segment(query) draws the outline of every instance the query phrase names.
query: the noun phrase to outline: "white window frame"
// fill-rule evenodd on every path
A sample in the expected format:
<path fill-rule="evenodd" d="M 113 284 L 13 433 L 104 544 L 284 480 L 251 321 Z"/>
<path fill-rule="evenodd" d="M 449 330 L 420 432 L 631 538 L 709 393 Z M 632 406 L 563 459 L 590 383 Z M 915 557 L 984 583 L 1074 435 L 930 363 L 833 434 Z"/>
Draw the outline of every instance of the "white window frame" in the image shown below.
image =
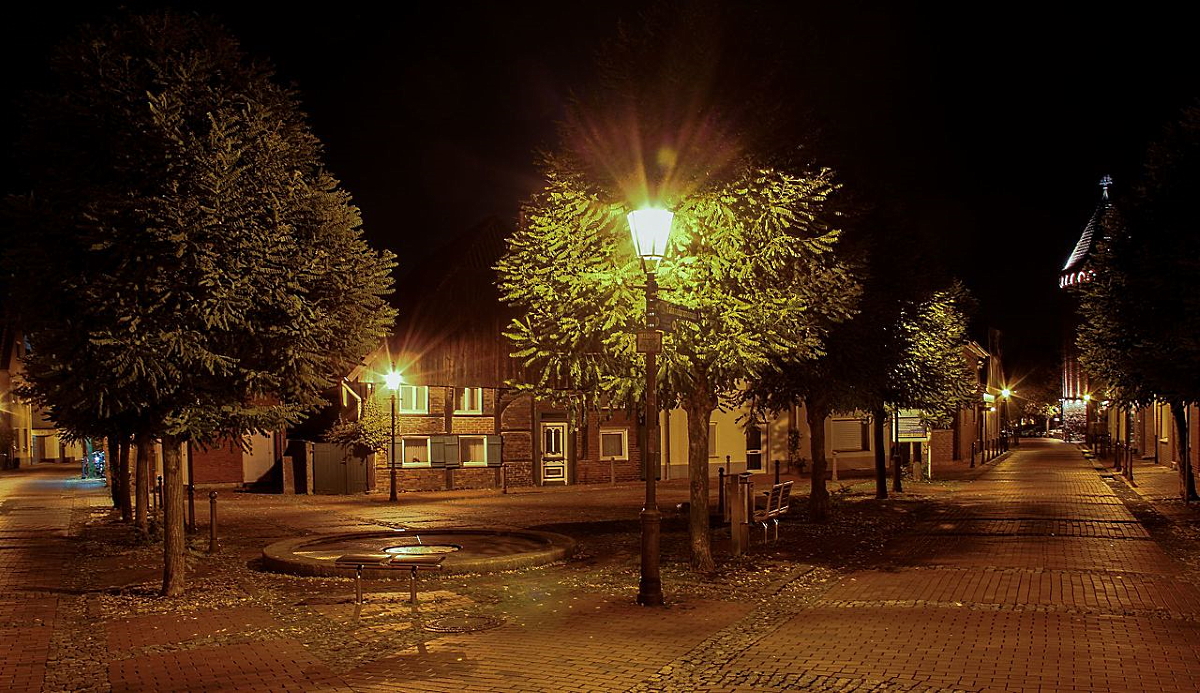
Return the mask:
<path fill-rule="evenodd" d="M 483 414 L 483 387 L 464 387 L 462 388 L 454 388 L 455 392 L 455 414 Z"/>
<path fill-rule="evenodd" d="M 428 386 L 424 386 L 401 384 L 397 390 L 397 412 L 404 414 L 425 414 L 429 413 L 429 390 Z M 415 406 L 405 407 L 403 394 L 406 390 L 411 393 L 410 400 L 415 403 Z"/>
<path fill-rule="evenodd" d="M 629 460 L 629 454 L 628 430 L 624 428 L 601 428 L 599 432 L 598 447 L 599 459 L 604 461 L 617 460 Z M 604 448 L 603 441 L 604 435 L 618 434 L 621 439 L 621 451 L 617 456 L 605 455 L 603 452 Z"/>
<path fill-rule="evenodd" d="M 399 459 L 400 463 L 399 467 L 416 468 L 427 468 L 431 467 L 431 441 L 429 436 L 421 436 L 405 435 L 403 436 L 398 436 Z M 426 452 L 424 461 L 416 463 L 409 460 L 407 452 L 408 448 L 407 443 L 411 440 L 424 440 Z"/>
<path fill-rule="evenodd" d="M 459 457 L 459 464 L 463 467 L 484 467 L 488 466 L 488 440 L 486 435 L 458 435 Z M 483 459 L 476 461 L 468 461 L 463 459 L 462 450 L 462 443 L 466 440 L 474 440 L 479 441 L 482 445 L 483 455 Z"/>

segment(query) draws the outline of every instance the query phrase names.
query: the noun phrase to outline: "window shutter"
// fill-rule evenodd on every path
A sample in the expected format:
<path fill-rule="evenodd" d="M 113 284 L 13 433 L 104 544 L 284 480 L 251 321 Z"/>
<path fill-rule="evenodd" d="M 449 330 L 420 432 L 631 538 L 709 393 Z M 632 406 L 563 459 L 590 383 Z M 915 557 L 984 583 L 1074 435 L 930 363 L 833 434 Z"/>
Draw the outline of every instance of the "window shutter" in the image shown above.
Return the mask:
<path fill-rule="evenodd" d="M 864 450 L 865 427 L 860 419 L 834 419 L 832 423 L 831 437 L 833 450 L 846 452 Z"/>
<path fill-rule="evenodd" d="M 459 458 L 458 441 L 457 436 L 432 436 L 430 439 L 431 451 L 431 466 L 455 467 L 459 467 Z"/>
<path fill-rule="evenodd" d="M 488 466 L 500 466 L 502 463 L 502 436 L 498 435 L 486 435 L 487 457 Z"/>

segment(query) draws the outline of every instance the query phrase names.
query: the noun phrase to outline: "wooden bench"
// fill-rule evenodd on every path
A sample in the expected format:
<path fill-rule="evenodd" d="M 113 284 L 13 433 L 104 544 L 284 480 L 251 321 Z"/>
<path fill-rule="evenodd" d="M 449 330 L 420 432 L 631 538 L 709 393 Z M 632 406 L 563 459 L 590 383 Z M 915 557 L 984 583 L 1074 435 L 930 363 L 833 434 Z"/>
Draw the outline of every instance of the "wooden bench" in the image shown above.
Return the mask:
<path fill-rule="evenodd" d="M 334 562 L 339 567 L 355 567 L 355 576 L 356 604 L 363 604 L 363 597 L 361 580 L 363 570 L 367 568 L 383 570 L 410 570 L 410 604 L 417 605 L 416 577 L 419 570 L 441 570 L 445 555 L 404 555 L 381 553 L 367 553 L 365 554 L 347 554 L 340 556 Z"/>
<path fill-rule="evenodd" d="M 778 484 L 774 484 L 770 490 L 765 492 L 766 501 L 763 507 L 755 509 L 752 515 L 752 522 L 762 525 L 764 530 L 764 542 L 768 540 L 768 526 L 774 526 L 774 539 L 778 540 L 778 530 L 779 518 L 785 515 L 789 509 L 791 488 L 794 482 L 787 481 Z"/>

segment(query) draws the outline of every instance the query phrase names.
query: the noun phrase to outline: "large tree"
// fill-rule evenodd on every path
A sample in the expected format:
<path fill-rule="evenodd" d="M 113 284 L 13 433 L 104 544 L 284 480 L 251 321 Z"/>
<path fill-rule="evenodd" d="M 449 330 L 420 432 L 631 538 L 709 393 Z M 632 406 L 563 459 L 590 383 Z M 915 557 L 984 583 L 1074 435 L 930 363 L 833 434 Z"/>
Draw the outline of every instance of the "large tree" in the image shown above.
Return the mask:
<path fill-rule="evenodd" d="M 643 272 L 628 240 L 625 212 L 651 203 L 671 208 L 676 214 L 670 250 L 658 270 L 662 298 L 697 311 L 699 320 L 679 323 L 666 336 L 659 370 L 658 401 L 663 407 L 681 406 L 687 414 L 692 565 L 701 572 L 712 569 L 708 507 L 708 423 L 718 404 L 781 353 L 815 356 L 828 325 L 851 314 L 859 286 L 832 252 L 839 236 L 836 214 L 828 201 L 840 192 L 831 170 L 813 159 L 792 108 L 795 85 L 776 81 L 775 38 L 768 12 L 713 3 L 658 2 L 649 5 L 641 22 L 624 30 L 599 56 L 597 78 L 578 94 L 561 126 L 559 146 L 542 160 L 546 186 L 524 207 L 523 220 L 498 268 L 505 299 L 521 313 L 509 332 L 536 388 L 567 388 L 590 398 L 629 404 L 644 396 L 643 359 L 636 351 L 632 332 L 644 322 Z"/>
<path fill-rule="evenodd" d="M 967 323 L 964 307 L 970 303 L 964 289 L 956 282 L 948 288 L 933 291 L 920 298 L 871 293 L 863 299 L 863 312 L 831 328 L 825 352 L 816 358 L 798 359 L 789 354 L 775 361 L 744 393 L 744 398 L 755 411 L 782 412 L 803 403 L 811 434 L 812 476 L 809 506 L 810 520 L 821 523 L 829 518 L 829 497 L 825 482 L 825 422 L 832 413 L 871 412 L 876 460 L 876 497 L 888 497 L 883 425 L 889 410 L 919 408 L 931 424 L 947 423 L 955 410 L 974 400 L 974 378 L 964 357 Z M 897 475 L 896 492 L 900 489 Z"/>
<path fill-rule="evenodd" d="M 1200 210 L 1195 201 L 1195 191 L 1200 188 L 1200 104 L 1187 107 L 1148 150 L 1141 175 L 1130 196 L 1120 198 L 1125 214 L 1118 215 L 1114 206 L 1106 209 L 1095 237 L 1098 244 L 1090 260 L 1091 278 L 1077 286 L 1081 327 L 1076 337 L 1082 365 L 1107 386 L 1110 398 L 1123 404 L 1139 405 L 1155 401 L 1169 404 L 1177 427 L 1184 463 L 1180 465 L 1182 496 L 1190 500 L 1197 497 L 1189 444 L 1187 408 L 1200 402 L 1200 299 L 1195 290 L 1200 274 Z"/>
<path fill-rule="evenodd" d="M 822 223 L 822 204 L 835 189 L 827 170 L 791 174 L 746 162 L 729 174 L 667 202 L 676 212 L 671 248 L 658 270 L 661 295 L 700 314 L 695 322 L 680 322 L 665 336 L 659 371 L 659 400 L 664 406 L 681 405 L 688 417 L 692 561 L 698 570 L 712 570 L 708 509 L 708 421 L 721 400 L 783 353 L 802 358 L 817 355 L 827 325 L 850 314 L 857 292 L 856 282 L 831 254 L 838 233 Z M 630 402 L 644 396 L 644 365 L 632 335 L 644 323 L 643 275 L 625 224 L 626 200 L 611 198 L 560 158 L 546 161 L 546 189 L 532 200 L 498 267 L 504 298 L 521 313 L 508 331 L 537 391 L 570 389 L 596 401 Z"/>
<path fill-rule="evenodd" d="M 275 430 L 320 404 L 320 392 L 354 363 L 383 335 L 393 315 L 383 298 L 390 289 L 391 255 L 372 251 L 362 239 L 358 209 L 320 162 L 322 152 L 291 91 L 274 83 L 270 68 L 245 56 L 234 39 L 216 24 L 191 15 L 131 15 L 83 29 L 54 55 L 51 82 L 32 99 L 24 145 L 32 194 L 25 198 L 9 260 L 18 280 L 12 283 L 32 349 L 26 363 L 30 394 L 65 426 L 124 433 L 162 442 L 164 470 L 164 595 L 180 594 L 184 588 L 181 443 L 241 437 L 249 432 Z"/>
<path fill-rule="evenodd" d="M 810 442 L 813 465 L 809 508 L 812 521 L 826 520 L 829 508 L 826 484 L 825 422 L 830 413 L 870 412 L 874 438 L 877 498 L 886 498 L 888 493 L 884 423 L 888 411 L 898 408 L 920 408 L 932 419 L 943 419 L 969 396 L 974 377 L 966 368 L 962 351 L 971 302 L 964 288 L 946 274 L 944 264 L 937 260 L 936 246 L 901 203 L 885 190 L 860 188 L 855 201 L 843 203 L 844 239 L 840 252 L 852 262 L 864 288 L 857 315 L 831 327 L 823 354 L 814 359 L 779 358 L 747 389 L 742 398 L 756 411 L 779 413 L 803 404 L 811 433 Z"/>

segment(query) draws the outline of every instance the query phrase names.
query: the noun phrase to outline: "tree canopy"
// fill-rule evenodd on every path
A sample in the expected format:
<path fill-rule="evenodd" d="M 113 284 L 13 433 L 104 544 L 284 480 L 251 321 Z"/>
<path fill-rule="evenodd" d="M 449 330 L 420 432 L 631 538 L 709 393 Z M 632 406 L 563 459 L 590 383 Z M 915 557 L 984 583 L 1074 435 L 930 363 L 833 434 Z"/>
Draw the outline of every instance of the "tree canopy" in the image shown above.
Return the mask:
<path fill-rule="evenodd" d="M 7 259 L 19 321 L 33 349 L 26 361 L 28 392 L 61 427 L 86 434 L 117 430 L 163 438 L 166 477 L 181 440 L 208 440 L 279 428 L 321 403 L 320 393 L 383 336 L 394 314 L 383 299 L 391 288 L 392 256 L 371 250 L 362 238 L 360 213 L 321 162 L 321 146 L 307 125 L 293 92 L 274 84 L 271 69 L 244 56 L 236 41 L 215 23 L 193 16 L 162 12 L 123 17 L 84 29 L 54 54 L 51 81 L 32 97 L 22 147 L 33 194 L 12 201 L 14 236 Z"/>
<path fill-rule="evenodd" d="M 745 160 L 727 175 L 669 201 L 676 214 L 670 249 L 658 269 L 661 297 L 699 313 L 696 321 L 678 321 L 665 337 L 659 372 L 660 403 L 682 405 L 689 417 L 689 449 L 694 489 L 700 474 L 707 481 L 707 421 L 722 395 L 730 395 L 784 352 L 801 358 L 818 355 L 827 326 L 850 315 L 858 294 L 858 284 L 832 253 L 838 235 L 822 206 L 837 189 L 829 171 L 783 172 Z M 633 402 L 644 394 L 644 362 L 635 348 L 634 333 L 644 322 L 643 273 L 632 248 L 624 218 L 629 203 L 608 198 L 565 158 L 546 159 L 546 188 L 525 207 L 524 221 L 497 267 L 504 299 L 521 313 L 507 332 L 532 379 L 522 386 L 543 393 L 573 391 L 592 404 Z M 699 553 L 698 565 L 709 563 L 706 532 Z M 707 525 L 706 486 L 703 505 L 694 497 Z"/>
<path fill-rule="evenodd" d="M 832 413 L 871 412 L 876 428 L 877 496 L 886 497 L 886 452 L 883 448 L 883 421 L 887 408 L 919 408 L 935 421 L 943 421 L 970 397 L 974 379 L 963 358 L 970 298 L 962 285 L 943 276 L 941 267 L 924 256 L 929 246 L 921 241 L 921 230 L 914 227 L 905 212 L 875 190 L 869 203 L 862 200 L 845 204 L 846 243 L 841 252 L 852 262 L 864 288 L 857 315 L 831 326 L 823 352 L 817 358 L 798 358 L 786 353 L 751 383 L 742 398 L 757 412 L 783 412 L 803 403 L 810 426 L 813 469 L 809 508 L 812 520 L 823 521 L 828 515 L 828 494 L 825 483 L 824 420 Z"/>

